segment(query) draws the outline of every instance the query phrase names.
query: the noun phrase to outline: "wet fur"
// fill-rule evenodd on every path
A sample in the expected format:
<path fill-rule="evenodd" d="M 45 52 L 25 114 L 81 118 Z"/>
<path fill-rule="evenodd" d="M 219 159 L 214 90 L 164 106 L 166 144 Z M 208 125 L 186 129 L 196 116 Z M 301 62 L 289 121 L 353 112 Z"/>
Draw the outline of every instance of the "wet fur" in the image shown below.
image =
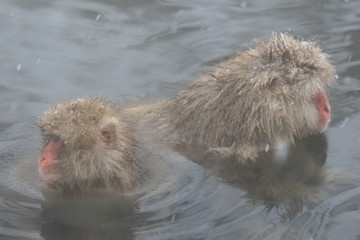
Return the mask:
<path fill-rule="evenodd" d="M 116 188 L 122 192 L 126 192 L 131 189 L 138 179 L 142 171 L 138 161 L 138 157 L 136 152 L 137 142 L 134 136 L 133 128 L 127 120 L 109 103 L 101 99 L 85 98 L 64 102 L 53 108 L 49 109 L 39 121 L 38 125 L 41 129 L 45 145 L 51 136 L 58 136 L 64 143 L 63 149 L 60 153 L 62 178 L 53 182 L 48 182 L 49 186 L 60 191 L 82 191 L 92 188 Z M 115 126 L 116 138 L 115 143 L 109 146 L 102 141 L 99 127 L 104 125 Z"/>
<path fill-rule="evenodd" d="M 87 98 L 62 103 L 46 112 L 39 122 L 45 142 L 52 136 L 58 136 L 65 141 L 65 147 L 61 154 L 63 178 L 58 181 L 47 183 L 51 187 L 83 190 L 96 187 L 103 188 L 118 188 L 123 192 L 130 190 L 141 176 L 142 172 L 136 151 L 137 142 L 135 138 L 146 136 L 146 142 L 164 142 L 168 140 L 206 146 L 226 155 L 235 155 L 240 159 L 254 159 L 259 152 L 267 148 L 275 148 L 281 141 L 293 143 L 295 138 L 300 138 L 314 132 L 313 128 L 318 122 L 318 112 L 312 100 L 313 95 L 318 91 L 325 93 L 334 80 L 334 70 L 327 57 L 316 44 L 308 41 L 299 41 L 290 36 L 273 34 L 269 42 L 259 42 L 255 48 L 244 52 L 238 52 L 234 58 L 215 67 L 209 71 L 198 81 L 182 90 L 174 97 L 167 101 L 160 101 L 148 104 L 134 103 L 124 106 L 119 110 L 104 100 Z M 111 124 L 116 126 L 116 144 L 108 146 L 102 142 L 98 131 L 99 125 Z"/>
<path fill-rule="evenodd" d="M 255 158 L 258 151 L 268 147 L 273 148 L 281 142 L 293 142 L 295 138 L 306 136 L 311 133 L 318 120 L 317 110 L 312 101 L 313 95 L 318 91 L 325 93 L 327 89 L 334 81 L 334 68 L 329 62 L 328 58 L 314 42 L 297 40 L 290 36 L 274 34 L 268 42 L 258 42 L 256 48 L 243 52 L 238 52 L 232 59 L 221 64 L 208 71 L 200 80 L 182 90 L 174 97 L 159 107 L 159 114 L 162 119 L 162 126 L 179 141 L 208 146 L 226 154 L 235 154 L 247 159 Z"/>

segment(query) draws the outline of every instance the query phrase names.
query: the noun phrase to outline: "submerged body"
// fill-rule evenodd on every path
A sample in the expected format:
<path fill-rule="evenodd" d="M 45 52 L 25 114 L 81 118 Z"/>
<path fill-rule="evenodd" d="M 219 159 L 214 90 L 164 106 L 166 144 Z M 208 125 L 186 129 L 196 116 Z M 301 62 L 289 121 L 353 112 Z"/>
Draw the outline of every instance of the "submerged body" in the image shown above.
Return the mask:
<path fill-rule="evenodd" d="M 328 58 L 313 42 L 296 40 L 290 36 L 274 34 L 268 43 L 259 42 L 255 48 L 244 52 L 238 52 L 234 58 L 215 67 L 204 75 L 200 80 L 180 91 L 177 95 L 160 106 L 160 115 L 164 117 L 165 127 L 174 137 L 180 141 L 201 145 L 216 149 L 220 152 L 238 155 L 243 159 L 252 159 L 256 157 L 258 152 L 270 148 L 274 148 L 282 142 L 293 143 L 295 138 L 304 137 L 312 133 L 324 131 L 330 120 L 330 105 L 326 96 L 326 90 L 333 82 L 335 77 L 334 68 L 329 62 Z"/>
<path fill-rule="evenodd" d="M 120 109 L 103 100 L 94 98 L 78 99 L 62 103 L 46 112 L 39 122 L 44 138 L 44 149 L 39 160 L 39 167 L 45 181 L 49 187 L 63 191 L 84 191 L 95 188 L 117 189 L 124 193 L 132 189 L 138 180 L 142 178 L 143 170 L 140 165 L 137 150 L 138 138 L 145 139 L 145 148 L 157 142 L 156 150 L 161 145 L 168 146 L 168 141 L 183 142 L 195 145 L 201 145 L 227 155 L 234 155 L 240 160 L 255 159 L 260 151 L 273 148 L 282 143 L 294 143 L 295 139 L 304 137 L 310 134 L 323 131 L 330 120 L 330 106 L 326 96 L 326 90 L 334 81 L 334 70 L 327 57 L 315 44 L 307 41 L 299 41 L 284 35 L 274 35 L 268 43 L 259 42 L 255 49 L 237 53 L 234 58 L 215 67 L 196 82 L 182 90 L 174 97 L 169 100 L 152 104 L 130 104 Z"/>

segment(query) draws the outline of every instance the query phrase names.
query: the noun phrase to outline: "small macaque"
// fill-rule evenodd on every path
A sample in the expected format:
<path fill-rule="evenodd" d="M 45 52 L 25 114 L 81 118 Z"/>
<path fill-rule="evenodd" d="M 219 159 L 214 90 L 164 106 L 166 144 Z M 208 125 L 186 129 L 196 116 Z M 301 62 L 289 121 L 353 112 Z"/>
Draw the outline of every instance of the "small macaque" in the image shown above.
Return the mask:
<path fill-rule="evenodd" d="M 40 120 L 38 124 L 41 130 L 44 141 L 44 147 L 41 155 L 39 159 L 39 169 L 43 179 L 50 189 L 54 189 L 60 192 L 81 192 L 93 189 L 115 189 L 123 193 L 127 192 L 133 188 L 142 172 L 136 152 L 137 142 L 134 136 L 133 129 L 128 122 L 117 109 L 107 102 L 96 98 L 87 98 L 64 102 L 55 107 L 48 110 Z"/>
<path fill-rule="evenodd" d="M 232 59 L 221 64 L 209 71 L 198 81 L 182 90 L 174 97 L 160 107 L 161 116 L 165 116 L 165 125 L 168 131 L 180 141 L 204 146 L 227 155 L 237 155 L 241 159 L 255 159 L 259 151 L 276 148 L 279 144 L 288 143 L 294 143 L 295 138 L 301 138 L 313 133 L 325 131 L 330 119 L 330 105 L 325 92 L 335 79 L 334 67 L 329 63 L 328 57 L 313 42 L 297 40 L 290 36 L 273 34 L 269 42 L 258 42 L 256 48 L 243 52 L 238 52 Z"/>

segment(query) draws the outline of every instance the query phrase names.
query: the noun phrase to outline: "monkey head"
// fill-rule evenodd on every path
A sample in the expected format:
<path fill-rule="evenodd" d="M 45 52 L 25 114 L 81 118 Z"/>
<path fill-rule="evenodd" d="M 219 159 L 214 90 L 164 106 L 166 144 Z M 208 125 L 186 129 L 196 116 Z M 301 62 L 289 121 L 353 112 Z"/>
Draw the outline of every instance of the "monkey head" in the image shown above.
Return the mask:
<path fill-rule="evenodd" d="M 314 43 L 307 41 L 299 41 L 285 35 L 274 35 L 268 43 L 259 42 L 255 49 L 241 53 L 228 63 L 233 69 L 226 80 L 234 79 L 233 87 L 238 99 L 244 104 L 238 110 L 245 120 L 242 127 L 249 137 L 252 131 L 259 138 L 266 137 L 268 143 L 272 143 L 280 139 L 293 141 L 294 137 L 302 137 L 311 133 L 324 131 L 330 120 L 330 105 L 326 95 L 326 90 L 332 83 L 334 79 L 334 70 L 325 54 Z"/>
<path fill-rule="evenodd" d="M 92 188 L 116 188 L 124 192 L 131 189 L 140 170 L 135 149 L 136 147 L 136 142 L 133 131 L 127 120 L 120 115 L 118 111 L 107 102 L 103 100 L 95 98 L 85 98 L 64 102 L 48 110 L 38 122 L 44 141 L 44 148 L 39 160 L 39 169 L 43 179 L 50 187 L 63 191 L 67 190 L 72 191 L 83 191 Z"/>

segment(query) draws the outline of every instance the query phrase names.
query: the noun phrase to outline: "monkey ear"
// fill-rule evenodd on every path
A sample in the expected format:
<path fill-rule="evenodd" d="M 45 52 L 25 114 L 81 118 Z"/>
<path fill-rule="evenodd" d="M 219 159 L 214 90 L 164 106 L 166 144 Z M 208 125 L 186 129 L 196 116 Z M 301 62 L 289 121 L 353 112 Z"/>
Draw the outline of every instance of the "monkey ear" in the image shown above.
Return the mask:
<path fill-rule="evenodd" d="M 280 80 L 279 78 L 275 76 L 276 77 L 272 77 L 270 81 L 269 80 L 268 89 L 271 91 L 275 91 L 276 89 L 277 88 L 278 88 L 280 84 Z"/>
<path fill-rule="evenodd" d="M 108 146 L 112 146 L 115 143 L 116 139 L 116 133 L 115 126 L 112 124 L 108 124 L 106 125 L 101 127 L 100 129 L 102 141 Z"/>

